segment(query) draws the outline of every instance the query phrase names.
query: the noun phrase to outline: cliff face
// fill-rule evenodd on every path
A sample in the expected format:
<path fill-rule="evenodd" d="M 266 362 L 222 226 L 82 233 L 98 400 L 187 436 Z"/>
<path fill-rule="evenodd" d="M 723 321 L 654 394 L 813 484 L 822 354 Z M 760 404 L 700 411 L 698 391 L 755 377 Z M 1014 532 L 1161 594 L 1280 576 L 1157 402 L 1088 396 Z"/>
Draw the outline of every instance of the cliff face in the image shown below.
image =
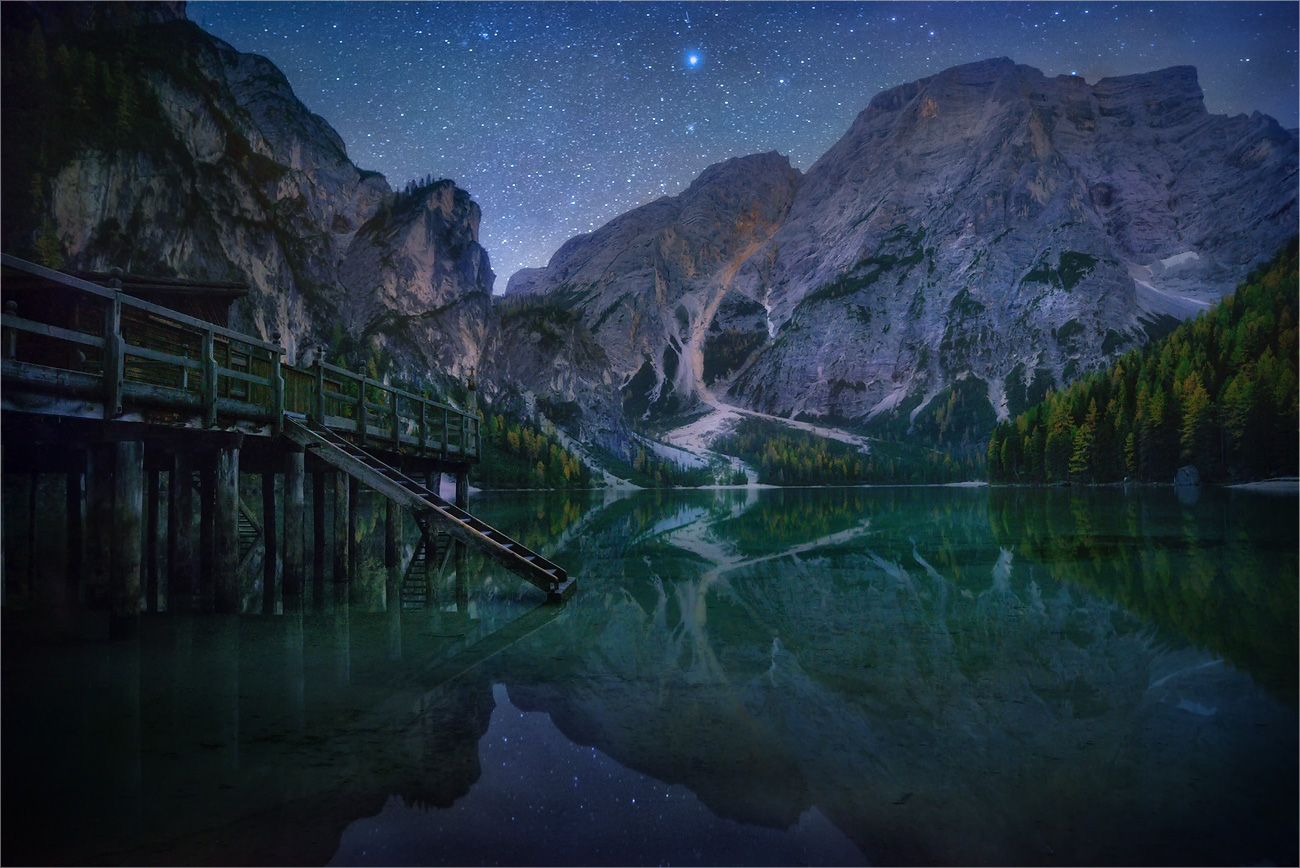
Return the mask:
<path fill-rule="evenodd" d="M 356 168 L 334 129 L 299 103 L 280 70 L 261 57 L 241 53 L 183 19 L 181 4 L 5 4 L 6 49 L 29 62 L 5 67 L 6 127 L 23 126 L 66 140 L 59 148 L 34 149 L 6 135 L 5 187 L 25 193 L 6 198 L 5 248 L 82 269 L 122 268 L 137 272 L 249 282 L 252 293 L 235 311 L 234 324 L 267 337 L 277 332 L 295 361 L 349 348 L 357 358 L 395 352 L 391 370 L 404 375 L 443 373 L 456 376 L 475 364 L 494 276 L 478 239 L 479 208 L 448 180 L 394 193 L 382 176 Z M 451 314 L 469 304 L 472 323 Z M 63 99 L 63 108 L 43 109 L 50 99 Z"/>
<path fill-rule="evenodd" d="M 1267 116 L 1214 117 L 1205 111 L 1194 68 L 1182 67 L 1088 84 L 1074 76 L 1049 77 L 1001 58 L 964 66 L 876 95 L 842 139 L 801 178 L 791 169 L 783 184 L 761 181 L 775 154 L 711 167 L 680 200 L 705 187 L 719 207 L 689 232 L 667 232 L 682 207 L 675 199 L 652 203 L 562 247 L 545 270 L 524 273 L 510 290 L 549 293 L 557 304 L 578 308 L 624 377 L 642 360 L 656 370 L 637 376 L 653 400 L 666 380 L 681 397 L 692 391 L 688 364 L 671 365 L 695 336 L 694 394 L 708 401 L 716 390 L 742 406 L 781 415 L 905 424 L 953 386 L 986 398 L 989 417 L 1015 409 L 1036 388 L 1073 379 L 1208 306 L 1295 232 L 1297 139 Z M 756 227 L 737 240 L 725 234 L 736 225 Z M 619 310 L 642 310 L 647 316 L 618 318 Z"/>
<path fill-rule="evenodd" d="M 493 305 L 491 263 L 478 241 L 479 207 L 450 181 L 430 181 L 395 193 L 383 177 L 353 165 L 338 134 L 297 100 L 283 75 L 265 59 L 237 51 L 184 19 L 183 4 L 3 4 L 4 15 L 2 234 L 4 250 L 66 267 L 249 282 L 253 290 L 233 314 L 236 326 L 282 341 L 294 361 L 378 359 L 383 373 L 443 385 L 477 372 L 483 391 L 564 406 L 571 431 L 615 449 L 626 440 L 625 420 L 677 417 L 723 401 L 774 414 L 907 428 L 959 396 L 982 425 L 1016 410 L 1048 385 L 1067 382 L 1205 308 L 1296 231 L 1297 138 L 1266 116 L 1213 117 L 1205 111 L 1194 69 L 1186 67 L 1097 82 L 1044 75 L 1003 58 L 960 67 L 877 95 L 841 139 L 804 176 L 775 152 L 712 165 L 683 194 L 654 201 L 562 246 L 547 266 L 514 275 L 506 305 Z"/>
<path fill-rule="evenodd" d="M 704 352 L 711 329 L 760 308 L 730 289 L 738 268 L 769 242 L 773 233 L 787 217 L 801 175 L 785 157 L 772 153 L 730 160 L 709 168 L 679 196 L 663 198 L 615 219 L 594 233 L 574 238 L 561 247 L 545 270 L 525 270 L 510 281 L 508 296 L 540 294 L 559 307 L 575 311 L 608 355 L 611 373 L 622 388 L 630 415 L 646 415 L 652 407 L 666 413 L 688 408 L 704 385 Z"/>

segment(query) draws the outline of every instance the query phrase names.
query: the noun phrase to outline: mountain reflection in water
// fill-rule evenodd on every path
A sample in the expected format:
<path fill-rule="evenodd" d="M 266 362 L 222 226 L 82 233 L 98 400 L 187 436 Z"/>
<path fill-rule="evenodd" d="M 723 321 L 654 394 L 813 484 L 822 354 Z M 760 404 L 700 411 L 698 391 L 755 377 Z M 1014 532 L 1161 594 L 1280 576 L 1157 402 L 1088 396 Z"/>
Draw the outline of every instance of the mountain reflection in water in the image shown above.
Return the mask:
<path fill-rule="evenodd" d="M 1297 500 L 1208 490 L 1191 505 L 1167 491 L 918 488 L 609 493 L 588 498 L 510 493 L 476 497 L 475 514 L 565 565 L 582 589 L 563 609 L 530 609 L 537 596 L 497 568 L 471 557 L 466 594 L 437 611 L 371 612 L 342 608 L 302 618 L 152 621 L 138 645 L 4 654 L 4 861 L 445 863 L 606 864 L 635 863 L 1294 863 L 1297 859 Z"/>

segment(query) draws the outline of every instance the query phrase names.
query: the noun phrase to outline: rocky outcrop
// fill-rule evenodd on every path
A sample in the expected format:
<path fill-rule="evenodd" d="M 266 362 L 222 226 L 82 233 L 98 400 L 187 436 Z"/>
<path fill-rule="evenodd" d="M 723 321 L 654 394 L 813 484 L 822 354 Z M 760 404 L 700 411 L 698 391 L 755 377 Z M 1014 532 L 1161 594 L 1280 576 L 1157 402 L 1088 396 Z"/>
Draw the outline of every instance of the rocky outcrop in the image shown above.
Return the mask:
<path fill-rule="evenodd" d="M 1297 138 L 1266 116 L 1210 116 L 1191 66 L 1088 83 L 996 59 L 959 67 L 876 95 L 841 140 L 802 176 L 773 172 L 777 154 L 712 166 L 679 200 L 655 201 L 561 247 L 544 272 L 528 271 L 512 281 L 511 290 L 541 293 L 581 311 L 620 375 L 646 395 L 633 410 L 651 412 L 665 395 L 726 389 L 730 401 L 764 412 L 868 424 L 892 421 L 905 427 L 947 393 L 983 396 L 987 417 L 1008 415 L 1046 384 L 1068 382 L 1201 310 L 1225 293 L 1295 233 Z M 675 230 L 683 203 L 707 188 L 716 207 L 688 233 Z M 672 364 L 687 354 L 688 337 L 701 335 L 699 364 Z M 735 225 L 756 227 L 737 238 L 726 233 Z"/>
<path fill-rule="evenodd" d="M 39 192 L 29 220 L 5 220 L 5 250 L 26 251 L 43 223 L 64 266 L 97 271 L 116 266 L 139 273 L 249 282 L 252 291 L 234 312 L 233 324 L 266 337 L 276 334 L 297 362 L 346 352 L 354 363 L 382 356 L 390 372 L 410 380 L 461 376 L 475 367 L 488 323 L 493 276 L 486 251 L 478 244 L 479 208 L 450 181 L 427 182 L 396 194 L 382 176 L 353 165 L 337 132 L 299 102 L 281 71 L 264 58 L 240 52 L 184 20 L 182 4 L 6 4 L 7 48 L 47 40 L 36 55 L 51 59 L 63 44 L 86 66 L 122 71 L 138 84 L 118 99 L 117 110 L 134 112 L 109 145 L 87 128 L 106 107 L 92 104 L 78 114 L 16 116 L 7 108 L 6 123 L 33 120 L 69 128 L 76 139 L 64 158 L 42 168 L 35 183 L 15 175 L 24 160 L 6 161 L 5 185 Z M 119 47 L 103 40 L 59 36 L 111 28 Z M 53 58 L 41 87 L 65 87 Z"/>
<path fill-rule="evenodd" d="M 725 328 L 737 305 L 725 304 L 736 270 L 764 246 L 786 218 L 801 176 L 783 155 L 771 153 L 735 159 L 710 167 L 679 196 L 663 198 L 615 219 L 594 233 L 573 238 L 559 249 L 545 270 L 526 269 L 510 280 L 507 296 L 542 295 L 555 306 L 576 312 L 607 354 L 612 375 L 622 390 L 630 415 L 642 416 L 654 409 L 669 413 L 689 409 L 704 379 L 706 341 L 712 328 Z"/>

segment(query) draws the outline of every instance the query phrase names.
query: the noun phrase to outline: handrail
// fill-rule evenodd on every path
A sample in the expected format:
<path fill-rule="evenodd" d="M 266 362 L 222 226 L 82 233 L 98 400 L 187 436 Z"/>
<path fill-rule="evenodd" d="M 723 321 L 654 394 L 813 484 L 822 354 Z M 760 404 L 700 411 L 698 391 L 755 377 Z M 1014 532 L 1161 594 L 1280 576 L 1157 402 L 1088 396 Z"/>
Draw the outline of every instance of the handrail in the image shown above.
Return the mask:
<path fill-rule="evenodd" d="M 266 350 L 284 353 L 284 348 L 258 338 L 190 316 L 169 308 L 124 294 L 115 289 L 105 288 L 86 280 L 78 278 L 5 254 L 0 254 L 0 265 L 31 274 L 107 300 L 120 299 L 123 305 L 143 310 L 204 331 L 210 330 L 217 334 Z"/>
<path fill-rule="evenodd" d="M 17 312 L 11 293 L 0 323 L 3 327 L 3 374 L 7 384 L 19 384 L 50 393 L 103 399 L 106 420 L 122 414 L 124 402 L 200 411 L 205 427 L 216 427 L 219 417 L 234 421 L 269 422 L 278 433 L 287 414 L 310 417 L 365 444 L 369 440 L 401 450 L 474 460 L 480 456 L 481 417 L 320 360 L 308 366 L 290 366 L 283 362 L 284 347 L 4 254 L 0 254 L 1 265 L 74 290 L 73 305 L 52 305 L 34 296 L 37 313 Z M 18 334 L 29 335 L 19 349 Z"/>

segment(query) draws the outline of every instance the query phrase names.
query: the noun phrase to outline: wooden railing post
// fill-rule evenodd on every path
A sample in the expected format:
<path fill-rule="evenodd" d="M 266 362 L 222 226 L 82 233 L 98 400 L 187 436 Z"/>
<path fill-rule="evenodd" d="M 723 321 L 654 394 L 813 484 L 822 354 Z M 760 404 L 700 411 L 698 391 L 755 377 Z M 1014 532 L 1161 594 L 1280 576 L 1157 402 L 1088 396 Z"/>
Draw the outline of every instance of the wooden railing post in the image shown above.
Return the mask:
<path fill-rule="evenodd" d="M 459 440 L 460 454 L 464 457 L 467 453 L 468 427 L 467 423 L 468 419 L 467 414 L 461 412 L 460 417 L 460 442 Z"/>
<path fill-rule="evenodd" d="M 203 347 L 203 380 L 202 407 L 205 427 L 214 427 L 216 423 L 216 406 L 218 389 L 217 378 L 218 365 L 215 356 L 215 336 L 213 330 L 209 329 L 204 332 Z"/>
<path fill-rule="evenodd" d="M 315 372 L 315 391 L 313 403 L 314 412 L 312 421 L 319 425 L 323 425 L 325 416 L 324 377 L 324 369 L 321 361 L 317 360 L 314 364 Z"/>
<path fill-rule="evenodd" d="M 442 431 L 440 447 L 441 453 L 445 455 L 448 453 L 448 439 L 449 429 L 448 410 L 444 405 L 442 416 Z"/>
<path fill-rule="evenodd" d="M 392 425 L 393 447 L 395 452 L 400 451 L 401 444 L 400 433 L 400 418 L 398 405 L 399 399 L 398 393 L 395 388 L 389 392 L 391 402 L 392 416 Z"/>
<path fill-rule="evenodd" d="M 271 350 L 271 373 L 270 377 L 272 393 L 273 430 L 277 435 L 282 432 L 285 407 L 285 382 L 282 369 L 281 347 L 277 346 L 275 350 Z M 280 339 L 279 332 L 272 335 L 274 342 L 278 344 Z"/>
<path fill-rule="evenodd" d="M 367 379 L 363 374 L 360 379 L 359 394 L 357 404 L 357 427 L 358 445 L 363 446 L 367 445 L 367 422 L 366 393 Z"/>
<path fill-rule="evenodd" d="M 122 390 L 124 378 L 124 370 L 121 331 L 121 297 L 114 297 L 109 303 L 105 311 L 104 358 L 104 419 L 115 419 L 122 411 Z"/>
<path fill-rule="evenodd" d="M 419 442 L 421 453 L 425 451 L 427 447 L 427 401 L 421 400 L 419 407 Z"/>

